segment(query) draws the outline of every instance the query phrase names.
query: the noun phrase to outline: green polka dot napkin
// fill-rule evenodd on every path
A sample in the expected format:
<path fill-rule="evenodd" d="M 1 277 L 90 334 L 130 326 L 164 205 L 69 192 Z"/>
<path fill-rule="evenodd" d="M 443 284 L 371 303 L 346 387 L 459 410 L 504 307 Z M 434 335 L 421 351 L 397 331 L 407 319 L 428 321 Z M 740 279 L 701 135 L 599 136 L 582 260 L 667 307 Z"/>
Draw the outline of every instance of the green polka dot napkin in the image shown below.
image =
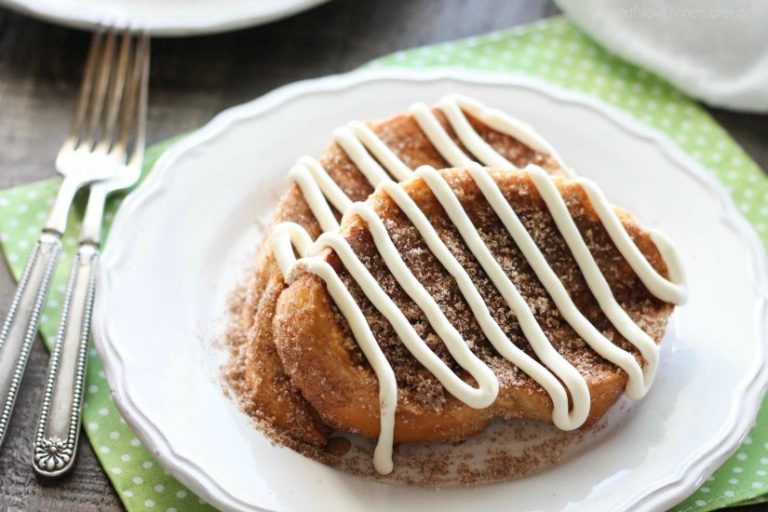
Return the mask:
<path fill-rule="evenodd" d="M 768 181 L 756 165 L 705 111 L 662 80 L 617 58 L 595 44 L 563 18 L 553 18 L 541 22 L 479 37 L 396 53 L 374 62 L 369 66 L 418 68 L 452 66 L 489 71 L 523 73 L 595 96 L 632 114 L 644 122 L 664 132 L 715 174 L 729 189 L 741 210 L 768 246 Z M 88 374 L 88 388 L 83 419 L 84 427 L 104 467 L 128 511 L 202 511 L 210 508 L 166 473 L 142 446 L 122 419 L 111 400 L 99 359 L 92 350 Z M 742 502 L 762 502 L 768 490 L 768 406 L 764 406 L 753 429 L 740 448 L 694 495 L 674 509 L 678 512 L 698 510 L 707 511 Z M 0 242 L 13 274 L 18 276 L 49 210 L 59 183 L 57 178 L 0 192 Z M 80 203 L 64 240 L 64 254 L 40 328 L 48 344 L 53 339 L 64 289 L 65 275 L 76 246 L 74 236 L 79 230 L 82 208 Z M 149 170 L 168 143 L 148 149 L 145 169 Z M 108 224 L 119 202 L 117 198 L 110 203 L 106 219 Z"/>

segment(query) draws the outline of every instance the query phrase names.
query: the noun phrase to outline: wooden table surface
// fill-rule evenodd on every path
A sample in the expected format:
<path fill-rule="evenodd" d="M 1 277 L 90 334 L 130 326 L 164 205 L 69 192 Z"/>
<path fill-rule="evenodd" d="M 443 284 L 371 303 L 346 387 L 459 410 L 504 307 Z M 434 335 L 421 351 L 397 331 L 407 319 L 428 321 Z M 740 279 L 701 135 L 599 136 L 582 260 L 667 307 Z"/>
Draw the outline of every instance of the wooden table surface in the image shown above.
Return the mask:
<path fill-rule="evenodd" d="M 281 85 L 297 80 L 351 70 L 378 56 L 400 49 L 459 38 L 525 23 L 559 12 L 550 1 L 513 2 L 506 0 L 396 0 L 380 1 L 336 0 L 308 12 L 265 26 L 220 35 L 182 39 L 163 39 L 154 41 L 148 127 L 150 144 L 198 127 L 224 108 L 249 100 Z M 0 8 L 0 189 L 53 176 L 53 158 L 66 133 L 76 97 L 89 38 L 88 34 L 39 22 Z M 6 443 L 0 454 L 0 511 L 115 511 L 123 508 L 86 439 L 81 444 L 78 465 L 71 476 L 54 484 L 36 479 L 29 465 L 34 423 L 41 403 L 41 392 L 48 356 L 39 339 L 33 349 Z M 713 114 L 763 168 L 768 170 L 768 117 L 713 110 Z M 14 288 L 6 266 L 0 262 L 0 314 L 4 318 Z"/>

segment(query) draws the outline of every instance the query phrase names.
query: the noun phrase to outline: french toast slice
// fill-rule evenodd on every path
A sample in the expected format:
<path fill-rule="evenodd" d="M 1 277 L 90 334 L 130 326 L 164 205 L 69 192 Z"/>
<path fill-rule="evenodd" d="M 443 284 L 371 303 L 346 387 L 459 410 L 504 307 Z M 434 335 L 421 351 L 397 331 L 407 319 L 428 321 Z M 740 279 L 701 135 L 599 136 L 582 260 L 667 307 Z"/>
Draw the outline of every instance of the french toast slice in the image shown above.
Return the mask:
<path fill-rule="evenodd" d="M 229 336 L 232 357 L 227 369 L 227 379 L 244 409 L 275 430 L 296 440 L 318 446 L 325 444 L 329 428 L 286 374 L 274 343 L 273 318 L 277 301 L 286 285 L 274 255 L 272 238 L 275 227 L 285 222 L 294 222 L 305 228 L 313 240 L 323 232 L 299 186 L 294 181 L 279 202 L 276 213 L 257 251 L 250 280 L 242 288 L 234 307 L 238 320 L 234 335 Z M 369 127 L 390 150 L 411 170 L 426 164 L 440 168 L 449 164 L 420 127 L 413 114 L 403 113 L 384 120 L 368 123 Z M 501 156 L 518 167 L 533 163 L 555 173 L 559 173 L 560 163 L 553 156 L 533 149 L 511 135 L 491 128 L 468 112 L 463 112 L 467 120 L 478 135 Z M 352 201 L 365 200 L 373 190 L 372 185 L 340 144 L 333 142 L 318 160 L 330 177 Z M 464 146 L 441 109 L 433 107 L 432 113 L 454 143 L 467 154 L 471 154 Z"/>
<path fill-rule="evenodd" d="M 365 201 L 382 221 L 398 253 L 416 280 L 423 286 L 475 356 L 492 371 L 498 382 L 498 396 L 486 407 L 471 407 L 451 394 L 416 358 L 351 274 L 334 249 L 328 248 L 298 264 L 290 278 L 291 283 L 278 297 L 271 334 L 282 369 L 291 378 L 287 384 L 300 393 L 327 426 L 375 439 L 381 432 L 379 380 L 322 278 L 307 269 L 306 261 L 321 260 L 330 265 L 358 304 L 377 344 L 394 373 L 397 386 L 397 404 L 394 427 L 394 443 L 460 441 L 484 429 L 493 418 L 523 418 L 553 421 L 553 401 L 549 393 L 527 373 L 498 353 L 482 329 L 456 279 L 434 255 L 418 230 L 387 192 L 379 189 Z M 598 354 L 567 322 L 524 255 L 467 170 L 450 168 L 439 172 L 457 198 L 488 249 L 523 298 L 555 351 L 584 378 L 589 394 L 589 412 L 583 424 L 588 425 L 602 416 L 624 391 L 628 378 L 624 371 Z M 604 313 L 528 171 L 487 170 L 581 313 L 603 337 L 633 356 L 640 366 L 645 362 L 636 347 L 622 335 Z M 674 306 L 652 294 L 615 245 L 580 181 L 556 176 L 552 180 L 616 300 L 633 322 L 657 344 L 662 338 Z M 441 240 L 471 278 L 493 318 L 508 339 L 533 359 L 541 362 L 519 321 L 423 178 L 418 176 L 399 184 L 432 224 Z M 425 313 L 405 291 L 383 259 L 366 222 L 357 215 L 347 215 L 339 232 L 359 260 L 425 343 L 453 373 L 469 385 L 477 382 L 452 356 Z M 658 274 L 668 279 L 671 273 L 652 235 L 628 211 L 613 210 L 636 247 Z"/>

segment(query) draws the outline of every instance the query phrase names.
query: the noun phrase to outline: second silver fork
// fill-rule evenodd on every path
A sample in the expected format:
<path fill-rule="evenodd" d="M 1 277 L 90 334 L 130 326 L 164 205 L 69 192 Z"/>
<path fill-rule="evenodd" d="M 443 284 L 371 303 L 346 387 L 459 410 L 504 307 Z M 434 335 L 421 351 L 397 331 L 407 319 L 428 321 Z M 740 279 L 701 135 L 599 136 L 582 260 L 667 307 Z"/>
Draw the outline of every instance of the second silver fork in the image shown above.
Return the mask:
<path fill-rule="evenodd" d="M 139 180 L 143 159 L 149 67 L 149 39 L 145 36 L 134 37 L 126 33 L 122 35 L 117 68 L 113 76 L 111 100 L 107 110 L 102 138 L 94 152 L 104 159 L 93 160 L 92 165 L 108 165 L 115 170 L 110 177 L 91 185 L 80 237 L 80 245 L 72 264 L 57 335 L 51 356 L 34 446 L 33 467 L 38 474 L 48 477 L 56 477 L 65 474 L 73 467 L 79 438 L 93 303 L 95 298 L 96 267 L 98 263 L 102 221 L 107 197 L 110 193 L 130 187 Z M 95 35 L 94 46 L 100 43 Z"/>

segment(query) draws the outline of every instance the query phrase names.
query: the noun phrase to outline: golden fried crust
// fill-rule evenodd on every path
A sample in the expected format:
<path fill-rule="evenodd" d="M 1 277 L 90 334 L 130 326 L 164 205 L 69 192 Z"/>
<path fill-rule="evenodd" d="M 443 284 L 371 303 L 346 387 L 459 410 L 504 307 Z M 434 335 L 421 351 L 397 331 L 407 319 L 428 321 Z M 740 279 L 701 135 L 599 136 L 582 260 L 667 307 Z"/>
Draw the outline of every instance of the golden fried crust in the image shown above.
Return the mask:
<path fill-rule="evenodd" d="M 377 341 L 395 370 L 399 388 L 395 442 L 456 442 L 481 431 L 493 418 L 525 418 L 551 421 L 552 404 L 547 393 L 525 374 L 493 352 L 451 278 L 431 255 L 425 255 L 425 246 L 393 201 L 383 191 L 367 199 L 382 219 L 408 266 L 436 299 L 445 314 L 466 339 L 475 353 L 494 370 L 501 384 L 497 403 L 486 409 L 472 409 L 443 391 L 438 382 L 409 354 L 385 320 L 367 300 L 329 248 L 322 256 L 335 268 L 363 310 Z M 350 333 L 349 328 L 318 277 L 300 269 L 293 283 L 280 296 L 274 317 L 273 334 L 277 350 L 293 383 L 329 426 L 375 438 L 379 432 L 378 382 Z M 627 379 L 625 373 L 595 354 L 563 320 L 499 221 L 465 170 L 441 171 L 489 246 L 528 303 L 553 345 L 586 378 L 592 401 L 588 425 L 601 417 L 622 394 Z M 618 300 L 633 319 L 658 342 L 663 335 L 672 306 L 656 299 L 649 293 L 609 239 L 580 184 L 557 177 L 556 183 L 585 239 Z M 493 170 L 493 176 L 583 314 L 607 336 L 625 349 L 632 349 L 602 314 L 531 181 L 524 172 Z M 470 274 L 499 323 L 514 343 L 531 353 L 514 317 L 503 304 L 465 246 L 447 224 L 440 224 L 446 213 L 420 178 L 402 184 Z M 466 381 L 472 380 L 451 360 L 425 320 L 387 270 L 362 219 L 353 216 L 342 227 L 342 233 L 355 252 L 420 333 L 430 347 Z M 649 234 L 630 214 L 618 210 L 619 216 L 638 247 L 658 271 L 666 276 L 667 268 Z"/>
<path fill-rule="evenodd" d="M 232 345 L 232 356 L 227 372 L 228 380 L 246 411 L 272 424 L 278 431 L 286 432 L 301 441 L 316 445 L 323 445 L 327 430 L 311 407 L 285 375 L 282 362 L 274 349 L 271 320 L 277 299 L 285 286 L 272 251 L 271 232 L 278 223 L 290 221 L 300 224 L 315 238 L 322 232 L 296 184 L 291 184 L 286 194 L 281 198 L 275 215 L 265 237 L 257 251 L 253 273 L 238 308 L 240 334 Z M 444 168 L 448 165 L 421 130 L 411 114 L 400 114 L 385 120 L 368 124 L 405 164 L 414 169 L 422 165 Z M 354 200 L 365 200 L 373 190 L 365 178 L 340 147 L 334 143 L 327 148 L 320 161 L 329 174 L 347 195 Z M 555 160 L 534 151 L 510 136 L 494 131 L 467 114 L 467 118 L 481 137 L 515 165 L 537 164 L 552 172 L 557 172 L 558 166 Z M 461 146 L 455 134 L 440 109 L 432 110 L 450 136 Z"/>

